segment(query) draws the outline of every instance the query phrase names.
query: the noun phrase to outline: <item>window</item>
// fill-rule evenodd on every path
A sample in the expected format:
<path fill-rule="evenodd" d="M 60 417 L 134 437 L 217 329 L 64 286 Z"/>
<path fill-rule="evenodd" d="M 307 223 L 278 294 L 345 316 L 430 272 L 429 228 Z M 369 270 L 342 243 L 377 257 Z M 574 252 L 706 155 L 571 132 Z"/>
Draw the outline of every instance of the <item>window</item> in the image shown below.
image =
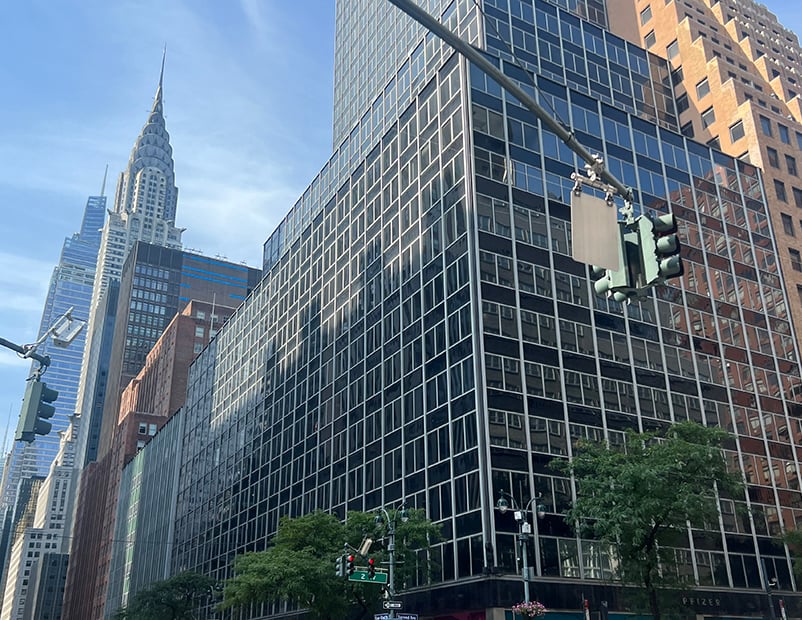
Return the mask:
<path fill-rule="evenodd" d="M 651 20 L 652 16 L 652 10 L 650 5 L 648 5 L 641 11 L 640 15 L 641 25 L 645 25 L 649 21 Z"/>
<path fill-rule="evenodd" d="M 198 325 L 195 329 L 195 337 L 202 338 L 204 337 L 204 327 Z"/>
<path fill-rule="evenodd" d="M 789 175 L 798 176 L 797 163 L 794 157 L 790 155 L 785 155 L 786 164 Z"/>
<path fill-rule="evenodd" d="M 710 88 L 709 83 L 707 77 L 700 82 L 696 86 L 697 98 L 701 99 L 710 93 Z"/>
<path fill-rule="evenodd" d="M 651 30 L 644 38 L 644 43 L 647 48 L 651 48 L 656 42 L 656 38 L 654 30 Z"/>
<path fill-rule="evenodd" d="M 681 127 L 681 134 L 687 137 L 694 138 L 694 131 L 692 122 L 689 122 Z"/>
<path fill-rule="evenodd" d="M 797 144 L 799 149 L 802 150 L 802 133 L 796 132 L 796 136 Z"/>
<path fill-rule="evenodd" d="M 689 109 L 689 99 L 687 94 L 683 93 L 678 97 L 676 102 L 677 110 L 680 114 L 688 109 Z"/>
<path fill-rule="evenodd" d="M 712 106 L 706 110 L 701 114 L 702 122 L 703 127 L 706 128 L 710 127 L 716 120 L 714 110 Z"/>
<path fill-rule="evenodd" d="M 771 137 L 772 135 L 771 120 L 761 115 L 759 118 L 762 131 L 764 135 Z"/>
<path fill-rule="evenodd" d="M 802 257 L 799 251 L 794 249 L 789 249 L 789 253 L 793 269 L 797 271 L 802 272 Z"/>
<path fill-rule="evenodd" d="M 784 126 L 785 125 L 778 124 L 778 128 L 780 139 L 784 144 L 790 144 L 790 136 L 789 132 L 788 127 Z"/>
<path fill-rule="evenodd" d="M 802 209 L 802 189 L 794 187 L 792 190 L 795 206 Z"/>
<path fill-rule="evenodd" d="M 673 60 L 675 58 L 679 55 L 678 42 L 675 40 L 667 46 L 666 50 L 666 54 L 669 60 Z"/>
<path fill-rule="evenodd" d="M 777 150 L 771 147 L 767 147 L 767 157 L 769 165 L 774 168 L 779 168 L 779 155 Z"/>
<path fill-rule="evenodd" d="M 735 142 L 745 136 L 744 126 L 742 121 L 739 121 L 733 125 L 729 127 L 731 141 Z"/>
<path fill-rule="evenodd" d="M 791 216 L 783 213 L 781 216 L 782 223 L 784 231 L 787 235 L 795 236 L 793 220 Z"/>
<path fill-rule="evenodd" d="M 778 180 L 774 180 L 775 191 L 778 199 L 783 202 L 787 202 L 787 196 L 786 189 L 784 183 Z"/>

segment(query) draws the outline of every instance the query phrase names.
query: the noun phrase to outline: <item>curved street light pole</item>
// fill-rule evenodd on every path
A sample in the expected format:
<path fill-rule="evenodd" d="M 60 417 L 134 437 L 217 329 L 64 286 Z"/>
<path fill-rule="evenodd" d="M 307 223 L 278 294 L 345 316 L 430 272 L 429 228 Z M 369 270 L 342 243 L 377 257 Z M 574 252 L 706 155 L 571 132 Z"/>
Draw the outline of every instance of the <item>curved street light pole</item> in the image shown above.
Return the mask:
<path fill-rule="evenodd" d="M 402 502 L 395 510 L 392 518 L 386 508 L 380 507 L 377 511 L 375 521 L 377 525 L 386 524 L 387 530 L 388 543 L 387 547 L 389 558 L 389 570 L 387 591 L 391 600 L 395 598 L 396 593 L 395 588 L 395 540 L 397 519 L 400 518 L 403 523 L 409 519 L 405 502 Z M 397 617 L 394 609 L 389 609 L 389 618 L 394 619 Z"/>
<path fill-rule="evenodd" d="M 527 543 L 532 532 L 532 527 L 529 522 L 528 516 L 530 508 L 533 503 L 542 499 L 540 495 L 531 498 L 523 509 L 519 508 L 513 496 L 505 491 L 501 490 L 499 499 L 496 503 L 496 507 L 502 515 L 504 514 L 512 507 L 519 532 L 517 537 L 521 550 L 522 556 L 522 573 L 524 588 L 524 602 L 530 602 L 528 551 Z M 535 506 L 536 518 L 541 518 L 545 512 L 545 507 L 542 503 Z M 510 498 L 508 502 L 506 498 Z"/>

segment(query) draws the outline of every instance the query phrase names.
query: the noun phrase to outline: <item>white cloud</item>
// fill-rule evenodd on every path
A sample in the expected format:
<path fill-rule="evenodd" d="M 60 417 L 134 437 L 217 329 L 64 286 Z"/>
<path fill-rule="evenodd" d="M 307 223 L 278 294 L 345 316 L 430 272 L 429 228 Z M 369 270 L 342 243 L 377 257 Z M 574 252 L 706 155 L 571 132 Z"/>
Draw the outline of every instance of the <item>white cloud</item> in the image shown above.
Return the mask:
<path fill-rule="evenodd" d="M 185 215 L 178 218 L 179 224 L 188 229 L 183 238 L 185 245 L 208 255 L 221 255 L 234 262 L 245 262 L 250 266 L 261 267 L 261 246 L 284 215 L 279 208 L 270 206 L 286 204 L 289 194 L 280 192 L 273 193 L 259 188 L 243 188 L 224 184 L 212 189 L 207 183 L 205 196 L 197 199 L 185 198 L 182 202 L 182 211 Z"/>

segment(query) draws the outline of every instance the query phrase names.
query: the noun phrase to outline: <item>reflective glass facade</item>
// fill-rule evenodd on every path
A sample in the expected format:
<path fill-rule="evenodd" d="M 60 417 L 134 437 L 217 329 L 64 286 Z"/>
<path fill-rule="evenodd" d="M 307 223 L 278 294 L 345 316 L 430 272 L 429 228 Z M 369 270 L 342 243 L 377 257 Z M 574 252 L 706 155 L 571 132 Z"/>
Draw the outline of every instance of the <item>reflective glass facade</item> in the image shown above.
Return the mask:
<path fill-rule="evenodd" d="M 94 196 L 88 198 L 84 211 L 80 232 L 65 239 L 60 258 L 51 278 L 39 331 L 39 337 L 53 326 L 59 317 L 69 309 L 73 307 L 73 317 L 84 321 L 88 320 L 97 257 L 100 244 L 100 233 L 106 212 L 106 196 Z M 51 356 L 51 364 L 43 378 L 48 386 L 59 392 L 58 398 L 54 403 L 56 411 L 51 421 L 53 429 L 48 436 L 38 436 L 33 444 L 18 442 L 13 446 L 4 494 L 4 501 L 12 502 L 19 476 L 39 475 L 46 476 L 59 448 L 59 431 L 64 431 L 68 425 L 69 418 L 75 411 L 82 356 L 86 335 L 85 329 L 68 347 L 56 347 L 49 338 L 38 350 L 39 354 Z"/>
<path fill-rule="evenodd" d="M 123 469 L 120 484 L 112 550 L 104 617 L 111 618 L 120 607 L 126 605 L 136 593 L 153 582 L 164 580 L 170 576 L 170 560 L 172 553 L 172 530 L 174 525 L 176 488 L 181 452 L 181 439 L 184 427 L 184 414 L 180 409 L 148 444 L 147 449 L 139 452 Z"/>
<path fill-rule="evenodd" d="M 501 67 L 572 128 L 587 149 L 602 153 L 612 174 L 635 189 L 642 208 L 676 214 L 684 243 L 685 277 L 642 302 L 624 306 L 594 294 L 586 266 L 571 259 L 570 174 L 582 166 L 562 143 L 492 81 L 434 42 L 408 81 L 398 79 L 425 38 L 412 36 L 393 76 L 265 246 L 264 280 L 193 365 L 190 377 L 173 570 L 195 569 L 218 578 L 228 577 L 234 553 L 263 549 L 281 517 L 322 509 L 344 517 L 347 510 L 371 510 L 405 500 L 442 524 L 446 540 L 430 550 L 440 568 L 432 584 L 408 583 L 410 607 L 420 613 L 508 607 L 521 598 L 514 548 L 515 521 L 493 511 L 500 489 L 511 491 L 521 505 L 540 494 L 547 509 L 530 544 L 539 598 L 551 609 L 575 609 L 578 588 L 590 598 L 611 597 L 611 609 L 624 609 L 628 601 L 609 591 L 610 560 L 599 546 L 575 536 L 560 517 L 575 493 L 571 481 L 554 475 L 547 462 L 571 455 L 578 438 L 621 442 L 627 429 L 647 430 L 688 419 L 727 429 L 736 435 L 728 456 L 746 474 L 747 495 L 722 501 L 721 521 L 714 532 L 688 532 L 670 567 L 692 588 L 707 588 L 723 613 L 757 611 L 764 602 L 759 566 L 764 562 L 784 591 L 794 589 L 786 550 L 772 539 L 801 516 L 798 461 L 800 368 L 759 171 L 672 131 L 677 126 L 667 64 L 555 4 L 496 0 L 482 4 L 485 18 L 476 32 Z M 507 36 L 536 72 L 537 90 L 524 71 L 495 51 Z M 446 20 L 468 25 L 480 13 L 467 1 L 445 9 Z M 360 3 L 342 2 L 337 15 L 346 7 L 359 14 Z M 397 40 L 409 36 L 399 21 Z"/>

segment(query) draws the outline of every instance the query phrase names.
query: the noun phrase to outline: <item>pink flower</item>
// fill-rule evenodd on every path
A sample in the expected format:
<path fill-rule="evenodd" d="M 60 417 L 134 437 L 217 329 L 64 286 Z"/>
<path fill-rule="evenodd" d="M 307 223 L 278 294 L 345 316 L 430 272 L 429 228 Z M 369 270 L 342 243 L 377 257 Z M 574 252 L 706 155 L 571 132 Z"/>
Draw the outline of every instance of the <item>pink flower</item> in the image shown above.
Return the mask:
<path fill-rule="evenodd" d="M 531 602 L 524 602 L 516 604 L 511 608 L 513 612 L 525 618 L 536 618 L 545 616 L 547 610 L 540 602 L 535 601 Z"/>

